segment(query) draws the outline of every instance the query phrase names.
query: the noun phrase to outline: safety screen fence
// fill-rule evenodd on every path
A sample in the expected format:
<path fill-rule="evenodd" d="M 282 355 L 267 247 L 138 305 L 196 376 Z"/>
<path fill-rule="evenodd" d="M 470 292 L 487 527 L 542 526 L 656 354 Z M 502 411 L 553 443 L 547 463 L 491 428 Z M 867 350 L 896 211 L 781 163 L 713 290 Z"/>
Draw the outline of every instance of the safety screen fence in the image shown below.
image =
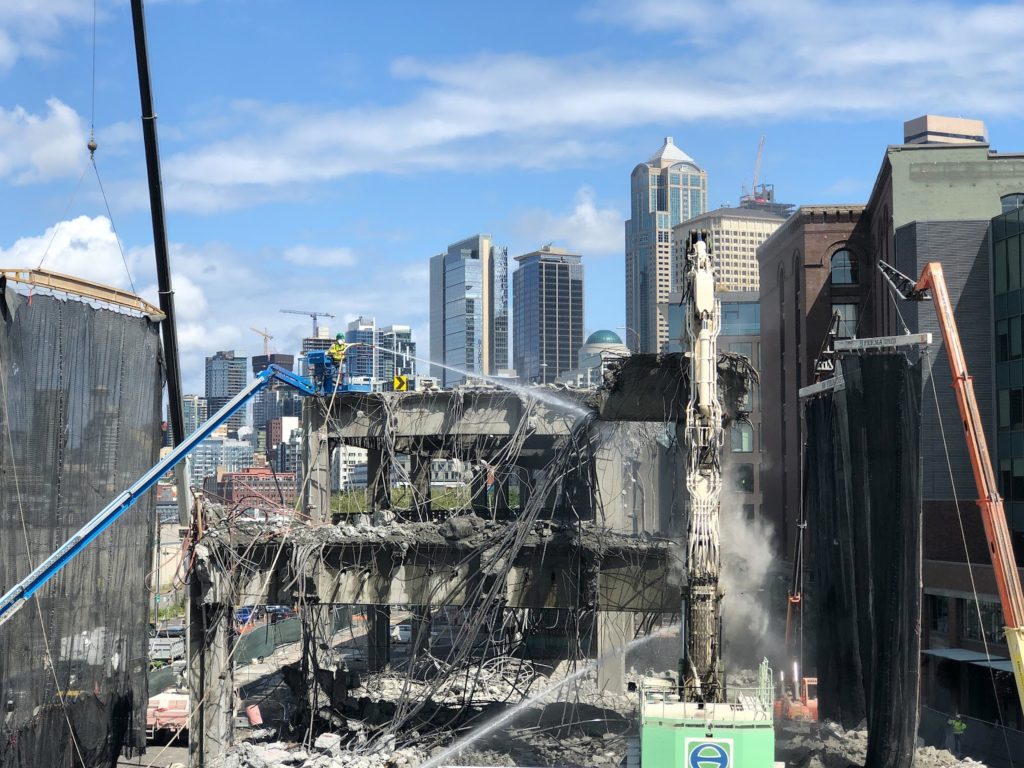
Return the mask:
<path fill-rule="evenodd" d="M 38 295 L 29 298 L 4 287 L 0 280 L 0 590 L 7 591 L 158 459 L 161 400 L 160 349 L 156 326 L 148 320 L 70 300 Z M 154 503 L 150 493 L 40 590 L 0 632 L 0 767 L 114 766 L 120 753 L 136 753 L 145 746 L 148 655 L 147 576 L 152 567 Z"/>
<path fill-rule="evenodd" d="M 807 434 L 805 500 L 817 588 L 817 660 L 820 717 L 840 722 L 849 729 L 866 717 L 869 733 L 866 765 L 882 768 L 909 768 L 913 762 L 918 719 L 920 633 L 921 517 L 920 421 L 921 366 L 900 354 L 843 357 L 841 366 L 846 387 L 808 401 L 805 406 Z"/>

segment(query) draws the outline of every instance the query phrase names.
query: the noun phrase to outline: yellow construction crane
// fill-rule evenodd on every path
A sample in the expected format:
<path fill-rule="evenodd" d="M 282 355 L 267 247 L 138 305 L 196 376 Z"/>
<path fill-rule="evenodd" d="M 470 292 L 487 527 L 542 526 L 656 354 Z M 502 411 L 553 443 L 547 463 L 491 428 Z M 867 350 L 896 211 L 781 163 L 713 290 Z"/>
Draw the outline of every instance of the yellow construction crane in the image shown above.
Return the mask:
<path fill-rule="evenodd" d="M 263 337 L 264 352 L 264 356 L 269 356 L 270 352 L 269 345 L 269 341 L 274 338 L 265 327 L 263 330 L 253 327 L 249 329 L 262 337 Z"/>

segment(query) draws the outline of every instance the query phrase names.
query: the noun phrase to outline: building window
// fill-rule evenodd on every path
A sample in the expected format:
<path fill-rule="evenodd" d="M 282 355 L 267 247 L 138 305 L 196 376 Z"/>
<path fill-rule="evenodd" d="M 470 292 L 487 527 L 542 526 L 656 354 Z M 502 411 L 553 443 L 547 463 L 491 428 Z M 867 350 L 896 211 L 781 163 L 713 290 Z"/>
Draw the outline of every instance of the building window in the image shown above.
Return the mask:
<path fill-rule="evenodd" d="M 743 504 L 742 507 L 744 518 L 748 521 L 753 521 L 755 518 L 755 512 L 756 508 L 754 504 Z"/>
<path fill-rule="evenodd" d="M 747 358 L 752 364 L 756 365 L 753 354 L 753 342 L 734 342 L 729 344 L 729 352 L 741 355 Z"/>
<path fill-rule="evenodd" d="M 831 259 L 831 283 L 834 285 L 855 285 L 857 282 L 857 266 L 850 252 L 844 248 L 835 252 Z"/>
<path fill-rule="evenodd" d="M 1024 193 L 1013 193 L 1001 196 L 1002 212 L 1005 213 L 1010 212 L 1022 207 L 1024 207 Z"/>
<path fill-rule="evenodd" d="M 929 595 L 928 600 L 929 604 L 930 626 L 931 631 L 943 634 L 948 634 L 949 628 L 949 599 L 943 596 L 933 595 Z"/>
<path fill-rule="evenodd" d="M 1002 610 L 998 603 L 990 602 L 981 602 L 977 605 L 973 600 L 961 599 L 962 632 L 961 634 L 964 639 L 979 641 L 999 642 L 1003 641 L 1004 629 Z"/>
<path fill-rule="evenodd" d="M 754 436 L 752 426 L 746 423 L 738 422 L 733 425 L 731 431 L 731 450 L 735 453 L 749 453 L 753 451 Z"/>
<path fill-rule="evenodd" d="M 858 325 L 858 305 L 854 303 L 840 303 L 832 305 L 833 313 L 839 316 L 839 320 L 837 337 L 841 339 L 848 339 L 856 337 Z"/>
<path fill-rule="evenodd" d="M 736 489 L 743 493 L 754 493 L 754 464 L 737 464 L 735 468 Z"/>

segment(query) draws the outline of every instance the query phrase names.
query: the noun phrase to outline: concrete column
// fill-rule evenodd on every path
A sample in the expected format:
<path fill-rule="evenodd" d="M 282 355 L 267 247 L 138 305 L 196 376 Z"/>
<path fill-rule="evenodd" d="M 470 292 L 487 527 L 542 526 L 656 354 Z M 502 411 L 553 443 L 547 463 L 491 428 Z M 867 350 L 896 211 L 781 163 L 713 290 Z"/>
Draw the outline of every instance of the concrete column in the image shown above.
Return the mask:
<path fill-rule="evenodd" d="M 224 755 L 233 742 L 233 730 L 235 709 L 234 682 L 234 665 L 230 658 L 232 607 L 222 604 L 203 605 L 200 580 L 195 578 L 190 589 L 188 685 L 192 704 L 189 720 L 189 768 L 205 768 Z"/>
<path fill-rule="evenodd" d="M 532 471 L 527 468 L 521 467 L 518 470 L 519 492 L 519 511 L 524 510 L 529 502 L 532 492 Z"/>
<path fill-rule="evenodd" d="M 302 422 L 303 434 L 302 467 L 305 480 L 303 499 L 304 510 L 313 522 L 325 522 L 331 519 L 330 506 L 331 494 L 330 471 L 330 454 L 328 446 L 328 429 L 321 406 L 314 398 L 305 398 L 302 407 Z"/>
<path fill-rule="evenodd" d="M 390 661 L 390 648 L 391 610 L 390 606 L 369 605 L 366 612 L 367 626 L 368 669 L 372 672 L 382 670 Z"/>
<path fill-rule="evenodd" d="M 597 611 L 597 622 L 598 688 L 605 692 L 621 694 L 625 692 L 625 646 L 634 639 L 633 616 L 632 612 L 610 611 Z"/>
<path fill-rule="evenodd" d="M 474 471 L 471 481 L 471 502 L 474 513 L 479 517 L 486 518 L 490 516 L 490 509 L 488 504 L 487 491 L 487 484 L 488 470 L 484 465 L 478 464 Z"/>
<path fill-rule="evenodd" d="M 369 501 L 371 511 L 389 510 L 391 506 L 390 482 L 391 466 L 391 455 L 378 448 L 369 448 L 368 453 L 368 482 L 370 493 Z"/>
<path fill-rule="evenodd" d="M 410 456 L 410 469 L 414 508 L 419 520 L 424 521 L 429 520 L 431 516 L 431 496 L 430 473 L 432 456 L 428 453 L 412 452 Z"/>
<path fill-rule="evenodd" d="M 496 471 L 496 489 L 494 501 L 494 516 L 498 519 L 507 519 L 510 515 L 510 472 L 506 467 Z"/>
<path fill-rule="evenodd" d="M 315 713 L 325 704 L 332 703 L 333 685 L 333 655 L 331 649 L 331 640 L 333 635 L 332 606 L 328 604 L 313 604 L 301 606 L 303 633 L 302 638 L 303 648 L 302 667 L 306 680 L 309 711 Z"/>

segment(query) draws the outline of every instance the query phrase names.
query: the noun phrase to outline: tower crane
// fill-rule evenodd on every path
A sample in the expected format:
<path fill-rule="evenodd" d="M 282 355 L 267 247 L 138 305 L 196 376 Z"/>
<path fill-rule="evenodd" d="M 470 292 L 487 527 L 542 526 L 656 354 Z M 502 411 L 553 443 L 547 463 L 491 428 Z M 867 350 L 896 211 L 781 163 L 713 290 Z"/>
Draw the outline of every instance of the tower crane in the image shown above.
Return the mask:
<path fill-rule="evenodd" d="M 763 151 L 765 140 L 765 135 L 762 134 L 760 138 L 754 169 L 751 190 L 751 194 L 756 197 L 757 195 L 757 189 L 763 157 Z"/>
<path fill-rule="evenodd" d="M 310 316 L 312 319 L 312 336 L 315 337 L 317 332 L 318 324 L 318 317 L 325 317 L 332 318 L 336 317 L 332 313 L 297 310 L 281 309 L 280 312 L 288 314 L 293 314 Z"/>
<path fill-rule="evenodd" d="M 254 327 L 250 327 L 250 330 L 263 337 L 264 352 L 264 356 L 269 356 L 270 352 L 269 347 L 269 341 L 274 338 L 265 327 L 263 330 Z"/>
<path fill-rule="evenodd" d="M 758 189 L 758 185 L 760 178 L 760 173 L 763 157 L 763 150 L 766 136 L 762 134 L 759 143 L 753 173 L 751 186 L 749 190 L 741 189 L 741 204 L 745 202 L 755 203 L 765 196 L 763 193 L 759 196 Z"/>

